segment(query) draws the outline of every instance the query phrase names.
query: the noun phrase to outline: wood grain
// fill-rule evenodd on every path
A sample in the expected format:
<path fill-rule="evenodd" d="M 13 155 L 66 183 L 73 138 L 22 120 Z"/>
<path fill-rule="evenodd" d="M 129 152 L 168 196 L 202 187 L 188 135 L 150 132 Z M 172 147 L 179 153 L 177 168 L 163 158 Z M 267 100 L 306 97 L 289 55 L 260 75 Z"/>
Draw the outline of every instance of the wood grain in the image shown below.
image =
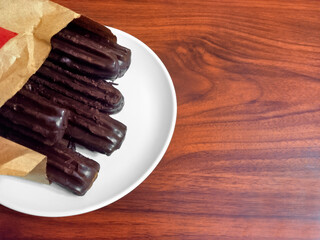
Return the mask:
<path fill-rule="evenodd" d="M 147 180 L 127 196 L 111 205 L 87 214 L 65 218 L 43 218 L 28 216 L 0 206 L 0 239 L 201 239 L 320 239 L 320 6 L 319 1 L 284 0 L 280 1 L 228 0 L 197 1 L 193 0 L 182 1 L 174 0 L 144 1 L 54 0 L 101 23 L 130 33 L 149 45 L 161 58 L 170 72 L 176 89 L 178 102 L 178 119 L 172 142 L 164 158 Z"/>

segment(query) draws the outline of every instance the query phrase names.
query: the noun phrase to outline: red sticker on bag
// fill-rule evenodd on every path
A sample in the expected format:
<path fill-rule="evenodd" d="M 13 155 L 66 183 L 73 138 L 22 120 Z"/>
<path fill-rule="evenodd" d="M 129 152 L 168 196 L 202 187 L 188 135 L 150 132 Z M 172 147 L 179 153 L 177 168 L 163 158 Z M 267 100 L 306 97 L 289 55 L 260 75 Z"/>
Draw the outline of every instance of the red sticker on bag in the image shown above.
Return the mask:
<path fill-rule="evenodd" d="M 0 27 L 0 48 L 7 42 L 12 38 L 16 36 L 18 34 L 16 33 L 15 33 Z"/>

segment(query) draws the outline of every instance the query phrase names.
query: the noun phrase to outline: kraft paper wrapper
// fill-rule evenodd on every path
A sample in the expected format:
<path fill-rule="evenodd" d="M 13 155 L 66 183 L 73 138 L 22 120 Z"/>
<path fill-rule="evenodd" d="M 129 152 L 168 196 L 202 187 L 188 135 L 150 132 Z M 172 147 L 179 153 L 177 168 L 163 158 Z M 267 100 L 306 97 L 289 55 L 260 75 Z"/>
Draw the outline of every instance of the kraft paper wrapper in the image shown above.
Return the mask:
<path fill-rule="evenodd" d="M 0 137 L 0 147 L 1 151 L 0 166 L 0 175 L 9 175 L 22 177 L 29 180 L 36 181 L 42 183 L 48 183 L 46 175 L 46 156 L 43 155 L 21 145 L 15 143 L 4 138 Z"/>
<path fill-rule="evenodd" d="M 47 0 L 0 0 L 0 27 L 9 30 L 18 34 L 18 35 L 8 41 L 0 50 L 0 107 L 20 90 L 31 76 L 38 70 L 47 57 L 51 49 L 50 40 L 52 36 L 58 32 L 74 19 L 80 17 L 80 15 L 66 8 Z M 43 177 L 46 176 L 46 158 L 42 155 L 31 150 L 11 142 L 3 138 L 0 138 L 0 174 L 19 176 L 24 176 L 31 180 L 39 180 L 43 182 Z"/>

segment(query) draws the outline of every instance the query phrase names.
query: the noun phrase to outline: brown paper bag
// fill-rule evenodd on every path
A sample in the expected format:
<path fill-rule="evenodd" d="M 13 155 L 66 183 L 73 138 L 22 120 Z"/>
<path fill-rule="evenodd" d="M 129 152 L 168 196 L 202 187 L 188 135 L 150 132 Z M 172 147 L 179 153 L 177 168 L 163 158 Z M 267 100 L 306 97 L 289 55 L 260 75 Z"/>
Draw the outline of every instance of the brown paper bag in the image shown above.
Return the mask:
<path fill-rule="evenodd" d="M 46 156 L 43 155 L 25 147 L 8 140 L 0 137 L 0 150 L 1 154 L 0 161 L 0 175 L 9 175 L 23 177 L 29 180 L 36 181 L 42 183 L 48 183 L 46 176 Z"/>
<path fill-rule="evenodd" d="M 52 36 L 58 32 L 74 19 L 79 17 L 80 15 L 66 8 L 47 0 L 0 0 L 0 30 L 2 30 L 2 37 L 0 32 L 0 107 L 20 90 L 30 77 L 33 74 L 38 70 L 47 57 L 51 49 L 50 40 Z M 0 174 L 25 177 L 31 180 L 43 181 L 46 176 L 46 157 L 31 150 L 11 142 L 3 138 L 0 138 Z"/>

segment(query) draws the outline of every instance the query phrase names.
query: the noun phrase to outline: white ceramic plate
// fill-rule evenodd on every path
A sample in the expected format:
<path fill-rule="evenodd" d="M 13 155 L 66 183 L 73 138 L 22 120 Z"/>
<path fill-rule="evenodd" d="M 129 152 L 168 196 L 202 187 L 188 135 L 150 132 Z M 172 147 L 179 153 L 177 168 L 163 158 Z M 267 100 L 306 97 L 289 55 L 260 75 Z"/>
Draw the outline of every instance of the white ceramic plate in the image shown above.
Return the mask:
<path fill-rule="evenodd" d="M 101 166 L 99 175 L 92 188 L 82 197 L 74 195 L 54 184 L 50 185 L 44 185 L 8 176 L 0 176 L 0 203 L 5 206 L 14 210 L 32 215 L 52 217 L 77 215 L 98 209 L 114 202 L 127 194 L 145 180 L 161 160 L 170 142 L 175 126 L 177 108 L 175 90 L 169 74 L 164 65 L 154 52 L 143 43 L 134 37 L 117 29 L 111 29 L 118 38 L 118 42 L 132 50 L 132 63 L 125 76 L 117 80 L 118 86 L 125 98 L 125 105 L 122 111 L 113 117 L 124 123 L 128 128 L 125 140 L 121 148 L 113 153 L 110 157 L 83 149 L 77 148 L 81 153 L 99 162 Z"/>

